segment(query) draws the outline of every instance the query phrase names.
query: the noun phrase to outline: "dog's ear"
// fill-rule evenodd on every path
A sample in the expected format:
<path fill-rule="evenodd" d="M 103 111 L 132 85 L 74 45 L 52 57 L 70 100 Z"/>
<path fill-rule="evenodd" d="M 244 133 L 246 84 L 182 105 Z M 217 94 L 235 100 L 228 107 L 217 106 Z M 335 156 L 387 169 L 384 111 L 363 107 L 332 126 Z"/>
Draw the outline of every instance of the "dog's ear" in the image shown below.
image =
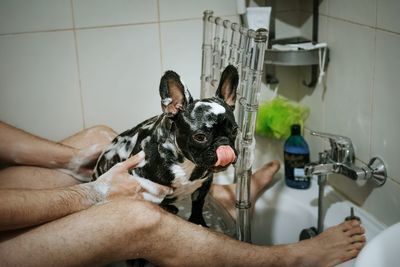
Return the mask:
<path fill-rule="evenodd" d="M 179 112 L 185 109 L 187 105 L 193 101 L 192 97 L 186 87 L 181 80 L 179 75 L 173 71 L 170 70 L 165 72 L 161 79 L 160 84 L 159 90 L 163 112 L 166 113 L 169 117 L 173 117 Z"/>
<path fill-rule="evenodd" d="M 237 71 L 236 67 L 232 66 L 233 65 L 228 65 L 224 70 L 221 76 L 221 78 L 216 92 L 216 96 L 221 98 L 230 106 L 234 109 L 236 100 L 236 93 L 238 85 L 239 79 L 238 71 Z"/>

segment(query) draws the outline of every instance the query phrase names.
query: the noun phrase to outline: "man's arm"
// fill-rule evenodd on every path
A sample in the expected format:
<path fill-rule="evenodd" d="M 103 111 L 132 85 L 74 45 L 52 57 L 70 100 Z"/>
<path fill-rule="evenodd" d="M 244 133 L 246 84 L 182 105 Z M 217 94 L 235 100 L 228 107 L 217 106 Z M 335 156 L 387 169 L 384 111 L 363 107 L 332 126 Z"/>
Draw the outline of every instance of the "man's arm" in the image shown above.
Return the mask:
<path fill-rule="evenodd" d="M 0 162 L 5 162 L 15 164 L 36 166 L 48 168 L 60 169 L 82 181 L 87 181 L 91 174 L 93 165 L 102 151 L 103 147 L 96 145 L 81 150 L 75 148 L 48 140 L 42 138 L 31 134 L 4 123 L 0 121 Z"/>
<path fill-rule="evenodd" d="M 158 203 L 162 201 L 166 195 L 172 193 L 169 187 L 156 184 L 148 180 L 130 175 L 127 170 L 135 167 L 144 160 L 144 153 L 141 152 L 125 161 L 116 165 L 93 182 L 73 186 L 65 188 L 60 188 L 45 190 L 20 190 L 6 189 L 0 190 L 0 231 L 4 230 L 17 229 L 37 225 L 60 218 L 69 214 L 74 213 L 100 203 L 122 197 L 128 197 L 132 199 L 143 199 Z"/>
<path fill-rule="evenodd" d="M 38 137 L 19 129 L 1 122 L 0 123 L 0 161 L 24 165 L 31 165 L 52 168 L 64 168 L 77 153 L 76 149 Z"/>
<path fill-rule="evenodd" d="M 13 229 L 17 229 L 40 224 L 57 219 L 72 213 L 88 208 L 97 202 L 87 184 L 83 184 L 64 188 L 60 188 L 48 190 L 28 190 L 8 189 L 0 190 L 0 221 L 0 231 Z"/>

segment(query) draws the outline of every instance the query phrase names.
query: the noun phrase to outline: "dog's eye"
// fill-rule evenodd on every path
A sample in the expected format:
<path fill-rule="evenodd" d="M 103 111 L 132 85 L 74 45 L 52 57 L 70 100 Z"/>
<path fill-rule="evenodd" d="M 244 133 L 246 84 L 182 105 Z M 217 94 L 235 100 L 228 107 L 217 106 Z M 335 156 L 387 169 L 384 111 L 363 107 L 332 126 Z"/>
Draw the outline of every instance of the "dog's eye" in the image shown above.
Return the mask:
<path fill-rule="evenodd" d="M 193 139 L 197 142 L 201 143 L 205 143 L 207 140 L 207 136 L 205 134 L 199 133 L 197 134 L 195 134 L 193 135 Z"/>

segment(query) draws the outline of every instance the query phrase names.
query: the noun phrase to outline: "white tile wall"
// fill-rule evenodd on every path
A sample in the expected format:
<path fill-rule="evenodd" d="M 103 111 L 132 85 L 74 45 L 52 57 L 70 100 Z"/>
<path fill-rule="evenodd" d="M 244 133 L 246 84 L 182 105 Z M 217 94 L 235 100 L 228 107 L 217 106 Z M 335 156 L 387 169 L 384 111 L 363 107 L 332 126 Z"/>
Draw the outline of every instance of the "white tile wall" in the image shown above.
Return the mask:
<path fill-rule="evenodd" d="M 278 38 L 284 38 L 289 37 L 300 36 L 299 20 L 298 16 L 298 12 L 291 11 L 287 12 L 278 13 L 276 17 L 275 24 L 275 30 L 276 28 L 275 37 Z"/>
<path fill-rule="evenodd" d="M 115 25 L 137 23 L 158 22 L 158 13 L 157 0 L 115 0 L 111 1 L 107 0 L 73 0 L 73 5 L 75 24 L 76 27 L 89 27 L 98 26 Z"/>
<path fill-rule="evenodd" d="M 163 72 L 170 69 L 175 71 L 180 75 L 187 85 L 193 97 L 198 99 L 200 96 L 200 79 L 201 71 L 202 49 L 202 32 L 203 22 L 200 18 L 187 21 L 170 21 L 160 23 L 162 52 Z M 216 13 L 215 15 L 236 23 L 240 22 L 238 16 L 223 16 Z"/>
<path fill-rule="evenodd" d="M 332 175 L 329 179 L 330 183 L 356 203 L 375 215 L 381 221 L 389 225 L 400 221 L 400 214 L 396 211 L 400 209 L 400 190 L 398 162 L 400 147 L 396 134 L 399 130 L 398 115 L 400 111 L 396 101 L 400 96 L 397 89 L 400 64 L 398 49 L 400 45 L 400 34 L 397 17 L 398 1 L 381 0 L 373 1 L 346 1 L 324 0 L 325 6 L 320 5 L 320 9 L 327 9 L 327 27 L 320 23 L 322 41 L 327 40 L 322 37 L 327 35 L 328 44 L 330 49 L 330 61 L 328 69 L 325 97 L 320 98 L 322 93 L 318 87 L 309 95 L 305 95 L 301 102 L 309 104 L 311 108 L 319 110 L 321 105 L 324 112 L 322 119 L 323 131 L 349 136 L 354 141 L 357 158 L 366 163 L 372 156 L 378 155 L 382 157 L 387 164 L 389 176 L 385 185 L 380 188 L 373 187 L 371 181 L 362 187 L 344 176 Z M 311 148 L 320 151 L 321 141 L 305 134 Z M 322 126 L 315 113 L 306 124 L 311 129 Z M 307 25 L 303 25 L 303 32 L 309 32 Z M 362 164 L 357 159 L 356 164 Z M 302 0 L 303 3 L 309 2 Z"/>
<path fill-rule="evenodd" d="M 167 22 L 161 23 L 162 56 L 163 64 L 163 71 L 169 70 L 173 70 L 177 72 L 185 82 L 194 98 L 200 98 L 200 86 L 201 64 L 202 52 L 201 48 L 202 38 L 202 19 L 197 19 L 195 20 L 187 21 Z"/>
<path fill-rule="evenodd" d="M 399 214 L 400 198 L 400 185 L 393 180 L 392 179 L 388 179 L 385 185 L 380 188 L 376 188 L 372 189 L 370 195 L 369 194 L 362 206 L 368 211 L 373 214 L 382 221 L 388 225 L 391 225 L 400 222 Z"/>
<path fill-rule="evenodd" d="M 375 216 L 380 221 L 388 225 L 391 225 L 400 221 L 398 210 L 399 210 L 400 200 L 400 185 L 392 179 L 388 179 L 384 185 L 378 188 L 370 181 L 363 185 L 358 185 L 351 180 L 345 177 L 337 175 L 331 175 L 328 179 L 329 183 L 340 190 L 345 195 L 357 205 L 360 206 Z"/>
<path fill-rule="evenodd" d="M 328 11 L 329 7 L 328 5 L 329 1 L 330 0 L 321 0 L 320 2 L 319 9 L 319 13 L 322 15 L 328 15 L 329 9 Z"/>
<path fill-rule="evenodd" d="M 176 69 L 187 82 L 195 97 L 199 95 L 199 83 L 201 60 L 202 15 L 204 10 L 209 9 L 214 10 L 216 15 L 238 22 L 236 14 L 236 2 L 231 0 L 208 1 L 118 0 L 112 2 L 104 0 L 38 0 L 34 2 L 19 0 L 9 1 L 0 1 L 0 39 L 7 40 L 2 34 L 10 34 L 10 39 L 15 38 L 14 43 L 1 42 L 0 50 L 4 58 L 2 66 L 13 66 L 7 63 L 21 57 L 20 63 L 26 68 L 19 68 L 19 79 L 12 78 L 5 69 L 0 75 L 7 76 L 2 81 L 2 102 L 6 102 L 2 107 L 1 119 L 23 126 L 47 137 L 56 139 L 65 134 L 100 123 L 107 124 L 119 131 L 123 130 L 146 118 L 160 112 L 158 93 L 159 79 L 165 69 Z M 41 123 L 27 123 L 20 112 L 10 105 L 8 99 L 17 99 L 26 107 L 31 106 L 23 101 L 15 87 L 26 88 L 28 84 L 33 88 L 41 90 L 35 98 L 42 98 L 53 87 L 61 88 L 59 94 L 63 109 L 63 116 L 48 111 L 46 105 L 41 105 L 36 111 L 57 121 L 57 117 L 69 116 L 64 127 L 58 127 L 56 131 L 49 131 L 45 125 L 48 119 Z M 43 33 L 37 34 L 36 45 L 44 50 L 39 53 L 30 47 L 30 43 L 24 44 L 25 40 L 31 38 L 27 32 L 44 32 L 56 29 L 59 33 L 50 32 L 48 37 Z M 41 73 L 33 81 L 27 74 L 33 60 L 41 67 L 34 70 Z M 32 54 L 38 56 L 32 60 L 18 50 L 19 46 L 32 50 Z M 49 82 L 49 87 L 43 86 L 46 80 L 52 80 L 60 78 L 61 86 L 55 86 Z M 62 52 L 53 58 L 48 49 L 53 45 Z M 51 36 L 60 36 L 69 36 L 68 42 L 63 39 L 50 40 Z M 53 67 L 41 66 L 40 60 L 51 61 Z M 68 82 L 64 82 L 56 70 L 63 71 Z M 64 96 L 64 89 L 72 90 L 69 96 Z M 68 113 L 63 105 L 74 109 Z M 12 35 L 17 33 L 24 33 L 18 38 Z M 159 20 L 169 21 L 160 25 Z M 74 28 L 76 33 L 66 30 Z M 66 45 L 70 50 L 64 52 Z M 69 73 L 76 75 L 71 79 Z M 6 88 L 5 83 L 12 85 Z"/>
<path fill-rule="evenodd" d="M 400 112 L 400 104 L 399 106 L 400 92 L 399 88 L 400 80 L 400 54 L 399 50 L 400 46 L 400 35 L 377 30 L 376 39 L 376 67 L 374 85 L 373 98 L 372 137 L 372 155 L 379 155 L 384 158 L 388 166 L 389 176 L 397 180 L 400 184 L 400 146 L 399 142 L 400 124 L 399 116 Z"/>
<path fill-rule="evenodd" d="M 280 0 L 275 2 L 276 4 L 276 11 L 279 12 L 296 11 L 296 12 L 299 10 L 300 6 L 300 1 L 298 0 Z"/>
<path fill-rule="evenodd" d="M 40 33 L 0 36 L 0 119 L 29 131 L 54 140 L 60 140 L 83 128 L 82 115 L 74 40 L 72 31 L 64 31 L 62 32 Z"/>
<path fill-rule="evenodd" d="M 35 31 L 40 31 L 62 29 L 71 29 L 72 25 L 71 4 L 70 0 L 37 0 L 33 1 L 29 0 L 2 0 L 0 3 L 0 34 L 11 33 Z"/>
<path fill-rule="evenodd" d="M 357 152 L 357 157 L 363 161 L 368 162 L 370 155 L 369 146 L 370 142 L 371 92 L 373 84 L 374 46 L 375 39 L 374 30 L 368 27 L 357 25 L 334 19 L 328 19 L 329 26 L 328 41 L 331 53 L 329 66 L 327 74 L 326 107 L 325 120 L 327 132 L 344 135 L 351 138 Z"/>
<path fill-rule="evenodd" d="M 328 0 L 328 11 L 329 15 L 338 18 L 374 27 L 376 26 L 376 10 L 377 0 Z"/>
<path fill-rule="evenodd" d="M 204 10 L 214 10 L 214 15 L 223 16 L 237 15 L 236 5 L 236 1 L 230 0 L 206 0 L 198 1 L 176 0 L 159 0 L 160 14 L 160 21 L 171 20 L 178 20 L 185 19 L 202 18 Z"/>
<path fill-rule="evenodd" d="M 376 0 L 378 1 L 377 12 L 377 26 L 380 28 L 388 30 L 395 32 L 400 33 L 400 21 L 399 17 L 400 9 L 400 1 L 396 0 Z"/>
<path fill-rule="evenodd" d="M 310 107 L 310 114 L 305 124 L 307 131 L 305 131 L 305 137 L 308 142 L 311 152 L 310 157 L 312 161 L 318 160 L 318 153 L 326 149 L 326 142 L 320 138 L 317 138 L 309 134 L 309 130 L 318 131 L 324 131 L 325 127 L 325 107 L 324 103 L 326 99 L 326 91 L 327 89 L 324 82 L 316 85 L 316 88 L 310 88 L 303 85 L 303 81 L 309 81 L 311 73 L 310 67 L 301 67 L 299 74 L 299 89 L 298 87 L 299 102 L 303 105 Z M 328 17 L 321 15 L 319 17 L 319 27 L 318 38 L 320 42 L 328 42 Z M 306 33 L 301 35 L 311 39 L 312 33 L 312 16 L 309 15 L 306 23 L 303 26 L 301 31 Z M 326 73 L 323 79 L 326 82 Z"/>
<path fill-rule="evenodd" d="M 305 11 L 311 13 L 312 13 L 313 9 L 313 8 L 312 4 L 313 0 L 299 0 L 299 8 L 301 11 Z M 319 14 L 322 15 L 328 15 L 328 1 L 330 0 L 320 0 L 319 3 Z"/>
<path fill-rule="evenodd" d="M 81 30 L 77 31 L 77 38 L 85 119 L 86 127 L 101 123 L 110 126 L 119 132 L 130 128 L 143 120 L 160 113 L 160 106 L 158 88 L 161 75 L 161 66 L 158 27 L 154 24 L 127 26 L 112 28 Z"/>

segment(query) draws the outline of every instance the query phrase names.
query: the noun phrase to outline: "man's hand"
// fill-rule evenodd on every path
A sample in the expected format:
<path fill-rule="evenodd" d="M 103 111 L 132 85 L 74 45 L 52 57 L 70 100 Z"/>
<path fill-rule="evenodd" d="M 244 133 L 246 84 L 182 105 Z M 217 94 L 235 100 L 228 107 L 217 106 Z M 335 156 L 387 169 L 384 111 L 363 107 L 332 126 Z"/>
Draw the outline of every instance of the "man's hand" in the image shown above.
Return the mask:
<path fill-rule="evenodd" d="M 135 199 L 141 199 L 150 201 L 158 204 L 164 199 L 166 195 L 172 194 L 172 188 L 155 183 L 151 181 L 128 173 L 129 170 L 138 166 L 143 163 L 145 155 L 143 151 L 128 159 L 115 165 L 108 171 L 102 175 L 95 181 L 88 184 L 87 185 L 91 184 L 91 187 L 95 194 L 94 196 L 97 202 L 109 201 L 121 197 L 129 197 Z"/>
<path fill-rule="evenodd" d="M 127 171 L 143 163 L 145 153 L 141 152 L 136 155 L 116 165 L 93 182 L 85 183 L 63 188 L 46 189 L 38 190 L 14 189 L 0 189 L 0 231 L 5 230 L 22 228 L 37 225 L 60 218 L 67 215 L 89 208 L 94 205 L 113 200 L 121 197 L 147 200 L 152 202 L 159 203 L 163 200 L 165 196 L 172 193 L 172 189 L 166 186 L 157 184 L 143 178 L 130 175 Z"/>

